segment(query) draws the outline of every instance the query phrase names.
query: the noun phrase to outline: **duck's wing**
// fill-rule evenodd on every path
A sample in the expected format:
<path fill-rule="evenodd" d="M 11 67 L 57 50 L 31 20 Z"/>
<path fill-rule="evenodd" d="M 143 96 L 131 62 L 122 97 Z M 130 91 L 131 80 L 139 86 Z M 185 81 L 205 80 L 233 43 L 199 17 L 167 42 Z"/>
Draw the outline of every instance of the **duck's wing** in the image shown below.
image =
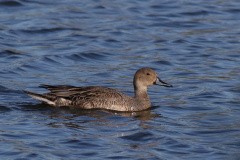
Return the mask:
<path fill-rule="evenodd" d="M 73 90 L 75 88 L 79 88 L 81 87 L 77 87 L 66 85 L 54 85 L 56 86 L 48 85 L 41 85 L 38 87 L 43 88 L 44 88 L 52 92 L 53 93 L 55 93 L 65 91 L 65 92 Z"/>
<path fill-rule="evenodd" d="M 45 94 L 49 94 L 54 95 L 58 97 L 61 97 L 69 99 L 74 98 L 82 98 L 86 99 L 97 98 L 106 98 L 114 96 L 121 96 L 121 92 L 119 92 L 113 89 L 104 87 L 94 86 L 82 87 L 78 87 L 62 85 L 53 86 L 47 85 L 41 85 L 40 87 L 52 91 L 48 93 Z"/>

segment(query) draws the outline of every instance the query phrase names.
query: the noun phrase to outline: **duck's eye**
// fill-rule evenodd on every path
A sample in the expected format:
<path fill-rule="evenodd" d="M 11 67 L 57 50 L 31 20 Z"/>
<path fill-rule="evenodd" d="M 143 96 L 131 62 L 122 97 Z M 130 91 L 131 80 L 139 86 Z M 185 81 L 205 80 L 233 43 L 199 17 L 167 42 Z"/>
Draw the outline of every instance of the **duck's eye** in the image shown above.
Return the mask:
<path fill-rule="evenodd" d="M 147 73 L 148 76 L 151 74 Z"/>

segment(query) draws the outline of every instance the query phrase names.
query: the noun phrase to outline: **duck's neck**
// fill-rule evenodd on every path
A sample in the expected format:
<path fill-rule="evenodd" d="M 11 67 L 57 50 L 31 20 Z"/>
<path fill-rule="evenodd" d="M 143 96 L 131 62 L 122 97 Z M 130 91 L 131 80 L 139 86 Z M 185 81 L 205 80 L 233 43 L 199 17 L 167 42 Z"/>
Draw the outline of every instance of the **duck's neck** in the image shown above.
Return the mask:
<path fill-rule="evenodd" d="M 147 92 L 147 87 L 138 87 L 135 85 L 134 84 L 135 98 L 138 99 L 146 99 L 144 100 L 149 99 Z"/>

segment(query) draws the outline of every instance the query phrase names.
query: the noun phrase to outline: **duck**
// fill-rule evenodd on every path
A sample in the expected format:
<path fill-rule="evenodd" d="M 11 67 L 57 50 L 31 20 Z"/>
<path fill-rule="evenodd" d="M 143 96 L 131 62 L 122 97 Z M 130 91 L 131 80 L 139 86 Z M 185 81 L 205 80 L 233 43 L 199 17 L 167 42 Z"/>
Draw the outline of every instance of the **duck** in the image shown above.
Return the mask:
<path fill-rule="evenodd" d="M 132 97 L 125 94 L 114 89 L 105 87 L 97 86 L 91 86 L 79 87 L 63 85 L 58 85 L 54 86 L 50 85 L 41 85 L 38 87 L 44 88 L 50 91 L 50 92 L 42 94 L 35 93 L 23 90 L 26 94 L 33 98 L 46 103 L 52 106 L 56 107 L 67 106 L 76 108 L 87 109 L 104 109 L 118 111 L 139 111 L 144 110 L 151 107 L 151 103 L 147 91 L 147 87 L 151 85 L 157 85 L 167 87 L 174 87 L 167 83 L 162 81 L 157 75 L 155 71 L 149 68 L 140 68 L 135 74 L 133 79 L 133 83 L 135 95 L 135 97 Z"/>

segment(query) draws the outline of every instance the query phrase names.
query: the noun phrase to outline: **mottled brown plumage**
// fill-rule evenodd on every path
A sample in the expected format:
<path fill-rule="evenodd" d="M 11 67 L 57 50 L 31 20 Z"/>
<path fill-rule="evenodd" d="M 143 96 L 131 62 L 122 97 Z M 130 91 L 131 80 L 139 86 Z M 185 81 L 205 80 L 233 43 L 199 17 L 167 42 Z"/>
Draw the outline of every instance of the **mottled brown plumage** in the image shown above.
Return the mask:
<path fill-rule="evenodd" d="M 40 94 L 24 91 L 27 94 L 33 98 L 37 99 L 41 101 L 46 102 L 51 105 L 56 107 L 65 106 L 69 106 L 87 109 L 100 108 L 121 111 L 138 111 L 146 109 L 151 107 L 151 103 L 147 94 L 147 86 L 156 84 L 168 87 L 172 87 L 172 86 L 162 81 L 158 78 L 156 73 L 152 69 L 146 68 L 142 68 L 136 72 L 133 82 L 135 94 L 135 98 L 132 97 L 113 89 L 104 87 L 93 86 L 83 87 L 65 86 L 59 85 L 61 86 L 54 86 L 44 85 L 40 87 L 50 90 L 50 93 Z"/>

